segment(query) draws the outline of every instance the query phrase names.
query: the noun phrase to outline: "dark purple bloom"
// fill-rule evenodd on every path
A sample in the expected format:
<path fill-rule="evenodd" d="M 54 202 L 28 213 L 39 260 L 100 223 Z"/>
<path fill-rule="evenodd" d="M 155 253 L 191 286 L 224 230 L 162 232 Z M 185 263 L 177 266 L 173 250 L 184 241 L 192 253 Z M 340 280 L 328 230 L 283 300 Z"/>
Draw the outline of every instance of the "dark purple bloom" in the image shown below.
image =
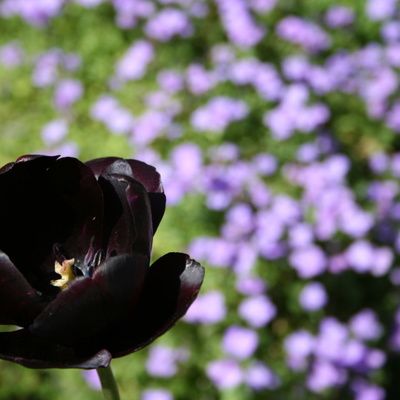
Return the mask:
<path fill-rule="evenodd" d="M 140 161 L 113 157 L 91 160 L 85 164 L 74 158 L 63 158 L 39 155 L 26 155 L 0 169 L 0 183 L 2 190 L 0 209 L 2 224 L 0 235 L 0 323 L 21 326 L 20 330 L 0 333 L 0 358 L 16 362 L 32 368 L 95 368 L 108 365 L 112 357 L 119 357 L 140 349 L 170 328 L 186 311 L 196 296 L 204 275 L 203 268 L 186 254 L 169 252 L 149 267 L 153 235 L 164 213 L 165 201 L 159 175 L 155 168 Z"/>

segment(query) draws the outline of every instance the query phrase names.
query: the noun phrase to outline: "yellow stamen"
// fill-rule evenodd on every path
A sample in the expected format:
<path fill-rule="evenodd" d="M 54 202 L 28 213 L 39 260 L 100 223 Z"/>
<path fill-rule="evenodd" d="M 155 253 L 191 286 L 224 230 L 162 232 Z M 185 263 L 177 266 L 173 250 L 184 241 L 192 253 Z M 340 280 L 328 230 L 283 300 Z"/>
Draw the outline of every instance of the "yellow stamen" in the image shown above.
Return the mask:
<path fill-rule="evenodd" d="M 55 263 L 55 272 L 61 276 L 61 278 L 56 280 L 52 280 L 51 283 L 54 286 L 59 287 L 63 290 L 67 288 L 69 282 L 70 282 L 75 279 L 75 275 L 74 275 L 72 267 L 73 267 L 75 260 L 76 259 L 71 259 L 67 260 L 64 260 L 61 265 L 57 260 Z"/>

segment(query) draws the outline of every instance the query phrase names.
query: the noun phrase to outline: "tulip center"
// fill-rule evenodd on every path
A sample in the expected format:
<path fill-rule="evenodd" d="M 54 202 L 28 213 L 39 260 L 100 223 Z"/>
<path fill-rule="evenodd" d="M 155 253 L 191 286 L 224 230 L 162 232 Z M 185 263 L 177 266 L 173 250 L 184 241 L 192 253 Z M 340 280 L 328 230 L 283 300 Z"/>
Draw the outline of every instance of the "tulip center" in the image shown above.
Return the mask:
<path fill-rule="evenodd" d="M 73 272 L 73 267 L 75 260 L 76 259 L 68 259 L 70 260 L 65 260 L 60 264 L 57 260 L 55 263 L 55 272 L 61 276 L 61 278 L 56 280 L 52 280 L 51 283 L 53 286 L 61 288 L 62 290 L 66 289 L 68 285 L 71 281 L 75 279 L 75 276 Z"/>

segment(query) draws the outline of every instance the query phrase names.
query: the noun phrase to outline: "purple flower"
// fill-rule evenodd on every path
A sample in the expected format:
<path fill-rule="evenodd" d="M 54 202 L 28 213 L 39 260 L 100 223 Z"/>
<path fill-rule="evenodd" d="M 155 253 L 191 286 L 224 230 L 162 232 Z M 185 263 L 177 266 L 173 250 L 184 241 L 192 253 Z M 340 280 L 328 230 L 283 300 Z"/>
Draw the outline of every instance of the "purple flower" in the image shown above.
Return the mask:
<path fill-rule="evenodd" d="M 325 21 L 328 26 L 332 28 L 338 28 L 350 25 L 352 24 L 354 17 L 354 11 L 346 6 L 333 6 L 328 9 L 325 15 Z"/>
<path fill-rule="evenodd" d="M 82 375 L 89 386 L 91 388 L 94 390 L 99 391 L 101 390 L 101 383 L 98 376 L 97 371 L 94 369 L 90 369 L 88 370 L 84 370 L 82 371 Z"/>
<path fill-rule="evenodd" d="M 229 39 L 234 44 L 243 48 L 248 48 L 253 46 L 259 42 L 265 34 L 265 30 L 255 24 L 249 11 L 248 8 L 247 2 L 243 0 L 216 0 L 221 21 Z"/>
<path fill-rule="evenodd" d="M 142 78 L 146 72 L 149 63 L 153 60 L 154 56 L 154 52 L 152 44 L 150 42 L 143 40 L 139 40 L 134 42 L 117 64 L 116 69 L 116 78 L 122 81 L 136 80 Z"/>
<path fill-rule="evenodd" d="M 345 254 L 347 260 L 349 264 L 355 271 L 360 272 L 366 272 L 370 270 L 373 265 L 374 261 L 374 250 L 371 244 L 364 240 L 359 240 L 352 243 L 347 249 Z"/>
<path fill-rule="evenodd" d="M 126 29 L 134 27 L 137 23 L 138 19 L 143 18 L 147 18 L 154 14 L 155 9 L 155 5 L 153 2 L 146 0 L 112 0 L 112 2 L 116 12 L 116 22 L 119 27 Z"/>
<path fill-rule="evenodd" d="M 15 42 L 10 42 L 0 47 L 0 64 L 8 68 L 12 68 L 20 65 L 23 61 L 24 56 L 23 51 L 19 44 Z"/>
<path fill-rule="evenodd" d="M 343 349 L 348 339 L 349 333 L 347 327 L 332 317 L 326 317 L 321 322 L 318 336 L 316 339 L 314 353 L 321 358 L 332 361 L 337 361 L 339 362 L 342 356 Z"/>
<path fill-rule="evenodd" d="M 374 173 L 379 174 L 383 173 L 388 167 L 389 165 L 389 159 L 388 155 L 382 152 L 376 152 L 372 154 L 371 154 L 368 161 L 369 162 L 369 166 Z"/>
<path fill-rule="evenodd" d="M 249 0 L 249 6 L 255 11 L 259 13 L 266 13 L 272 11 L 275 6 L 276 5 L 278 0 Z"/>
<path fill-rule="evenodd" d="M 211 381 L 220 389 L 229 389 L 233 388 L 237 386 L 242 382 L 243 378 L 243 373 L 237 361 L 229 359 L 219 359 L 221 360 L 216 360 L 208 364 L 206 372 Z"/>
<path fill-rule="evenodd" d="M 174 376 L 177 372 L 178 367 L 176 363 L 184 361 L 188 358 L 188 352 L 184 349 L 175 349 L 159 345 L 152 347 L 149 352 L 148 358 L 146 364 L 146 368 L 149 374 L 153 376 L 162 377 L 170 377 Z"/>
<path fill-rule="evenodd" d="M 296 16 L 287 16 L 280 21 L 276 29 L 278 36 L 288 41 L 301 46 L 306 50 L 310 52 L 318 52 L 326 49 L 330 47 L 330 38 L 319 26 L 309 21 L 307 21 Z"/>
<path fill-rule="evenodd" d="M 323 391 L 334 386 L 343 384 L 347 378 L 346 372 L 326 361 L 317 360 L 314 364 L 310 375 L 307 380 L 307 387 L 312 391 L 318 393 Z"/>
<path fill-rule="evenodd" d="M 250 325 L 255 328 L 260 328 L 270 322 L 275 316 L 277 312 L 275 305 L 271 302 L 269 298 L 263 295 L 255 295 L 244 300 L 240 303 L 238 311 L 240 316 Z"/>
<path fill-rule="evenodd" d="M 310 311 L 314 311 L 318 310 L 322 308 L 326 305 L 328 299 L 327 294 L 323 285 L 317 282 L 311 282 L 306 285 L 302 290 L 299 297 L 299 301 L 304 310 Z"/>
<path fill-rule="evenodd" d="M 357 340 L 351 339 L 344 345 L 341 357 L 340 361 L 339 359 L 340 364 L 349 367 L 357 368 L 362 362 L 365 357 L 366 353 L 366 348 L 364 344 Z"/>
<path fill-rule="evenodd" d="M 248 107 L 243 101 L 221 96 L 219 97 L 215 97 L 202 107 L 198 108 L 192 113 L 191 120 L 192 126 L 197 130 L 201 131 L 222 132 L 231 122 L 243 119 L 248 115 Z"/>
<path fill-rule="evenodd" d="M 245 373 L 244 380 L 246 384 L 250 387 L 255 390 L 271 389 L 275 389 L 279 384 L 279 379 L 264 363 L 255 361 L 250 365 Z"/>
<path fill-rule="evenodd" d="M 190 92 L 196 95 L 204 94 L 215 86 L 217 82 L 216 76 L 210 72 L 207 71 L 202 65 L 198 64 L 192 64 L 187 67 L 186 73 L 186 78 L 187 82 Z"/>
<path fill-rule="evenodd" d="M 186 37 L 191 35 L 192 31 L 192 27 L 188 16 L 181 10 L 171 8 L 167 8 L 162 10 L 148 21 L 144 29 L 147 35 L 151 38 L 156 39 L 162 42 L 166 42 L 172 39 L 172 37 L 177 36 Z"/>
<path fill-rule="evenodd" d="M 226 311 L 225 300 L 224 296 L 221 292 L 215 291 L 211 291 L 204 294 L 199 295 L 198 297 L 191 306 L 184 317 L 183 320 L 190 323 L 199 323 L 207 325 L 212 324 L 218 323 L 224 319 L 226 315 Z"/>
<path fill-rule="evenodd" d="M 366 6 L 366 12 L 371 20 L 383 20 L 393 16 L 396 12 L 397 0 L 368 0 Z"/>
<path fill-rule="evenodd" d="M 288 241 L 291 247 L 305 247 L 312 244 L 314 236 L 312 228 L 309 224 L 303 223 L 300 223 L 290 226 L 289 231 L 289 236 Z"/>
<path fill-rule="evenodd" d="M 356 337 L 362 340 L 375 340 L 379 338 L 383 332 L 382 327 L 378 320 L 376 314 L 372 310 L 368 309 L 364 309 L 353 317 L 350 321 L 349 324 L 351 330 Z"/>
<path fill-rule="evenodd" d="M 133 124 L 132 133 L 132 142 L 138 146 L 143 147 L 147 145 L 163 134 L 170 125 L 171 123 L 171 117 L 167 113 L 153 110 L 146 110 L 141 116 L 137 117 Z"/>
<path fill-rule="evenodd" d="M 299 248 L 294 250 L 289 257 L 289 261 L 292 267 L 297 271 L 298 275 L 302 278 L 311 278 L 315 276 L 319 275 L 325 271 L 327 264 L 326 257 L 324 253 L 320 248 L 315 245 L 308 245 L 310 246 Z"/>
<path fill-rule="evenodd" d="M 241 293 L 245 295 L 251 295 L 255 296 L 260 295 L 266 290 L 266 285 L 264 280 L 260 278 L 247 276 L 239 276 L 239 278 L 237 282 L 236 289 Z"/>
<path fill-rule="evenodd" d="M 381 34 L 383 38 L 385 41 L 390 43 L 394 42 L 394 43 L 399 41 L 400 39 L 400 23 L 397 21 L 390 21 L 386 23 L 385 23 L 382 28 L 381 30 Z"/>
<path fill-rule="evenodd" d="M 45 53 L 41 54 L 38 58 L 35 63 L 32 79 L 35 86 L 40 87 L 45 87 L 49 86 L 54 83 L 57 77 L 57 69 L 59 65 L 60 57 L 60 53 L 58 49 L 53 49 Z"/>
<path fill-rule="evenodd" d="M 315 343 L 315 339 L 309 332 L 304 330 L 300 330 L 292 333 L 288 336 L 286 338 L 284 342 L 284 347 L 289 367 L 295 370 L 304 370 L 306 367 L 308 358 L 312 353 L 314 349 Z"/>
<path fill-rule="evenodd" d="M 173 398 L 172 394 L 168 391 L 164 389 L 148 389 L 144 391 L 143 390 L 140 400 L 173 400 Z"/>
<path fill-rule="evenodd" d="M 61 110 L 65 110 L 71 107 L 76 101 L 80 99 L 83 93 L 83 88 L 81 82 L 77 80 L 71 79 L 67 79 L 60 81 L 56 87 L 54 97 L 54 102 L 56 107 Z"/>
<path fill-rule="evenodd" d="M 308 59 L 302 55 L 294 55 L 286 57 L 282 64 L 283 73 L 285 77 L 291 80 L 300 80 L 306 77 L 310 67 Z"/>
<path fill-rule="evenodd" d="M 252 163 L 252 164 L 254 168 L 259 174 L 268 176 L 273 175 L 276 171 L 278 166 L 278 162 L 275 156 L 271 154 L 265 153 L 260 153 L 253 158 Z"/>
<path fill-rule="evenodd" d="M 157 80 L 161 88 L 167 92 L 174 94 L 175 93 L 179 92 L 183 87 L 183 79 L 182 75 L 178 72 L 173 70 L 163 70 L 158 74 L 157 79 Z"/>
<path fill-rule="evenodd" d="M 355 400 L 383 400 L 386 398 L 384 389 L 376 385 L 371 384 L 367 382 L 361 381 L 356 381 L 353 385 L 353 389 L 355 393 Z"/>
<path fill-rule="evenodd" d="M 68 125 L 66 121 L 61 119 L 57 119 L 59 120 L 54 120 L 46 124 L 43 128 L 41 134 L 43 140 L 46 146 L 51 146 L 59 142 L 67 135 L 68 131 Z"/>
<path fill-rule="evenodd" d="M 63 6 L 63 0 L 6 0 L 1 3 L 2 9 L 0 10 L 8 16 L 19 15 L 30 24 L 37 26 L 43 26 L 47 24 L 50 19 L 55 17 L 60 13 Z"/>
<path fill-rule="evenodd" d="M 226 330 L 223 339 L 222 345 L 223 349 L 227 354 L 231 355 L 240 360 L 246 359 L 252 356 L 258 345 L 258 336 L 256 332 L 252 330 L 238 326 L 232 326 Z"/>

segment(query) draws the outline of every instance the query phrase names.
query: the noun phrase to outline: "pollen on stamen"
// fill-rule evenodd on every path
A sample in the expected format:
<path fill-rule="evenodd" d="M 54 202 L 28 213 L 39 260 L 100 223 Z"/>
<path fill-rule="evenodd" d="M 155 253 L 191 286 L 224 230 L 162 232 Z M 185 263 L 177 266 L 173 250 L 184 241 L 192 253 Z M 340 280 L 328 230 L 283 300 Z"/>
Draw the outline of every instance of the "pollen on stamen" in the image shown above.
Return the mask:
<path fill-rule="evenodd" d="M 68 285 L 71 281 L 75 279 L 75 276 L 73 272 L 73 268 L 72 268 L 75 262 L 75 259 L 73 258 L 74 259 L 64 260 L 61 265 L 57 260 L 55 263 L 55 272 L 61 276 L 61 278 L 56 280 L 51 280 L 51 285 L 61 288 L 62 290 L 66 289 Z"/>

